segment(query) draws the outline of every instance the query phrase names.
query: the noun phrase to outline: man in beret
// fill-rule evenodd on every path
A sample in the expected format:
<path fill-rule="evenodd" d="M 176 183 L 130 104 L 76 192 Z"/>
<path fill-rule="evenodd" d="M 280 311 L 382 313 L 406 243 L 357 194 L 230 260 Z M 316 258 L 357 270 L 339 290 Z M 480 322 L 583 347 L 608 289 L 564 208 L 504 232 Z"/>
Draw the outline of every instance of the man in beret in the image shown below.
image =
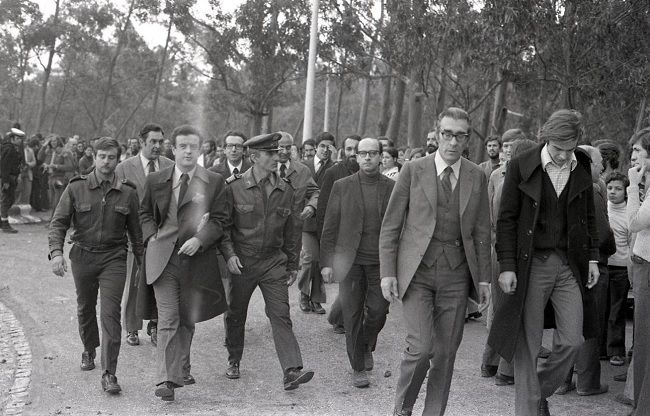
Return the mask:
<path fill-rule="evenodd" d="M 298 208 L 301 202 L 294 188 L 289 180 L 278 175 L 278 142 L 282 135 L 277 132 L 251 138 L 243 145 L 248 146 L 252 168 L 240 175 L 233 175 L 227 181 L 225 198 L 227 212 L 232 221 L 225 229 L 225 235 L 219 246 L 232 276 L 230 290 L 230 308 L 226 315 L 226 342 L 229 355 L 229 365 L 225 376 L 234 380 L 240 377 L 239 365 L 243 354 L 245 327 L 248 306 L 252 293 L 259 286 L 265 301 L 266 313 L 270 320 L 275 346 L 284 375 L 284 390 L 292 390 L 311 380 L 314 371 L 304 371 L 300 349 L 292 329 L 289 306 L 288 287 L 296 280 L 301 239 Z"/>

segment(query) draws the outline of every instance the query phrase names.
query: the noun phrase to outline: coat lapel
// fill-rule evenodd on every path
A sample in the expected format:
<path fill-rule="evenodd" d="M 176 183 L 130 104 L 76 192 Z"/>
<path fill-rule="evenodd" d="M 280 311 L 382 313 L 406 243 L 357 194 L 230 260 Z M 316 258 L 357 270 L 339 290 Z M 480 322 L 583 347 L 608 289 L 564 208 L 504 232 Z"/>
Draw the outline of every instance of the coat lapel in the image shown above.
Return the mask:
<path fill-rule="evenodd" d="M 160 227 L 167 217 L 167 216 L 172 195 L 172 186 L 174 169 L 170 167 L 168 174 L 162 176 L 160 182 L 154 183 L 152 190 L 154 202 L 160 214 L 160 223 L 157 225 Z"/>
<path fill-rule="evenodd" d="M 437 174 L 437 168 L 434 161 L 434 156 L 424 158 L 425 162 L 419 165 L 420 172 L 420 184 L 422 187 L 426 196 L 434 210 L 434 213 L 437 206 L 437 182 L 436 178 Z"/>
<path fill-rule="evenodd" d="M 532 199 L 537 202 L 541 200 L 542 180 L 541 153 L 544 144 L 542 144 L 530 153 L 522 155 L 519 161 L 519 169 L 521 173 L 522 180 L 518 188 Z"/>
<path fill-rule="evenodd" d="M 203 193 L 205 186 L 208 182 L 207 174 L 205 169 L 197 165 L 196 170 L 188 186 L 187 192 L 186 192 L 182 201 L 178 205 L 178 211 L 180 211 L 185 205 L 193 200 L 197 196 Z"/>
<path fill-rule="evenodd" d="M 459 190 L 460 213 L 461 218 L 468 204 L 472 191 L 473 184 L 471 180 L 471 176 L 469 171 L 470 167 L 466 162 L 464 158 L 461 158 L 461 166 L 459 174 L 458 182 Z"/>
<path fill-rule="evenodd" d="M 570 206 L 571 202 L 582 193 L 588 189 L 592 184 L 592 179 L 590 173 L 587 169 L 582 169 L 579 161 L 577 165 L 572 173 L 569 178 L 568 187 L 568 206 Z"/>

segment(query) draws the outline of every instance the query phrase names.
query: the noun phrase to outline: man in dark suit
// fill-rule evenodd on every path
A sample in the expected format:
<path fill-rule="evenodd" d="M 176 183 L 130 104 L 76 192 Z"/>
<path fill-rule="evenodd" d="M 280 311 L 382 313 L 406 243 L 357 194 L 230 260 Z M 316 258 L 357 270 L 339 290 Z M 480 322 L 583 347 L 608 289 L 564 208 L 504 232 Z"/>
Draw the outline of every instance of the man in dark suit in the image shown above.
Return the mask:
<path fill-rule="evenodd" d="M 215 160 L 213 167 L 209 168 L 210 171 L 218 173 L 225 179 L 226 179 L 235 174 L 242 174 L 250 168 L 250 162 L 244 156 L 244 148 L 243 144 L 248 139 L 244 133 L 236 131 L 228 131 L 225 136 L 224 142 L 226 159 L 221 163 L 217 164 L 217 161 Z"/>
<path fill-rule="evenodd" d="M 404 164 L 394 188 L 383 222 L 379 242 L 382 293 L 387 300 L 401 299 L 407 332 L 407 347 L 404 352 L 396 392 L 395 415 L 410 415 L 424 379 L 429 369 L 424 415 L 443 415 L 446 408 L 456 353 L 462 337 L 468 295 L 484 304 L 488 300 L 490 276 L 490 224 L 486 177 L 480 167 L 460 156 L 469 139 L 470 126 L 468 113 L 461 109 L 451 107 L 438 116 L 438 150 L 432 155 Z"/>
<path fill-rule="evenodd" d="M 310 217 L 303 223 L 302 234 L 302 252 L 301 267 L 298 274 L 298 287 L 300 291 L 300 307 L 303 312 L 313 312 L 319 314 L 326 314 L 321 304 L 326 302 L 326 293 L 318 262 L 319 253 L 318 228 L 315 217 Z M 316 146 L 316 154 L 312 161 L 304 163 L 310 169 L 314 181 L 320 186 L 326 171 L 335 164 L 330 157 L 336 153 L 334 136 L 327 132 L 323 132 L 315 137 Z"/>
<path fill-rule="evenodd" d="M 175 128 L 171 136 L 176 165 L 148 175 L 140 213 L 144 240 L 147 246 L 145 254 L 145 268 L 146 284 L 153 285 L 158 311 L 158 385 L 155 395 L 166 401 L 174 401 L 174 389 L 196 382 L 191 374 L 190 349 L 196 323 L 210 319 L 227 310 L 221 279 L 214 274 L 218 268 L 217 259 L 214 253 L 216 243 L 223 237 L 223 226 L 228 220 L 225 208 L 224 183 L 222 177 L 197 165 L 202 140 L 199 132 L 191 126 L 186 125 Z"/>
<path fill-rule="evenodd" d="M 384 213 L 395 182 L 380 173 L 379 168 L 382 152 L 382 146 L 379 140 L 368 138 L 360 141 L 358 157 L 360 169 L 357 173 L 335 182 L 330 196 L 320 243 L 320 262 L 323 276 L 327 281 L 332 278 L 339 283 L 339 295 L 346 331 L 346 340 L 348 357 L 353 370 L 353 385 L 360 388 L 369 386 L 369 381 L 366 372 L 372 370 L 374 364 L 372 354 L 375 348 L 378 335 L 385 323 L 389 305 L 388 301 L 383 298 L 380 285 L 379 264 L 379 233 Z"/>
<path fill-rule="evenodd" d="M 500 356 L 515 363 L 515 414 L 520 415 L 550 415 L 547 400 L 561 384 L 569 370 L 584 339 L 598 337 L 597 319 L 585 319 L 583 324 L 585 291 L 595 286 L 599 278 L 599 249 L 590 161 L 585 151 L 576 148 L 583 131 L 580 112 L 572 110 L 559 110 L 552 114 L 541 130 L 538 138 L 543 144 L 510 161 L 505 176 L 497 225 L 496 250 L 500 268 L 499 287 L 504 294 L 497 306 L 488 341 Z M 538 366 L 537 359 L 545 323 L 545 307 L 552 302 L 556 327 L 552 351 L 548 359 Z"/>
<path fill-rule="evenodd" d="M 22 140 L 26 134 L 17 128 L 13 128 L 7 133 L 0 146 L 0 180 L 1 184 L 0 203 L 0 229 L 6 233 L 18 233 L 9 223 L 9 210 L 15 201 L 16 192 L 19 178 L 24 160 L 22 148 Z"/>
<path fill-rule="evenodd" d="M 345 158 L 337 163 L 326 171 L 321 181 L 320 190 L 319 202 L 316 214 L 317 230 L 322 231 L 326 210 L 333 185 L 338 180 L 356 173 L 359 169 L 359 165 L 357 161 L 357 150 L 359 142 L 362 139 L 357 135 L 348 135 L 344 141 L 344 152 Z M 334 328 L 334 332 L 339 334 L 345 332 L 339 296 L 332 304 L 328 317 L 328 321 Z M 319 232 L 318 239 L 320 240 L 321 236 Z"/>
<path fill-rule="evenodd" d="M 310 170 L 303 164 L 291 159 L 291 148 L 293 145 L 293 138 L 289 133 L 283 132 L 279 132 L 281 135 L 279 142 L 277 175 L 281 178 L 285 178 L 290 182 L 296 193 L 296 202 L 298 205 L 300 223 L 299 226 L 302 227 L 302 221 L 314 216 L 317 210 L 320 192 L 318 186 L 314 180 Z"/>
<path fill-rule="evenodd" d="M 138 154 L 119 163 L 115 172 L 119 179 L 128 179 L 135 184 L 140 204 L 144 196 L 144 188 L 147 175 L 171 166 L 175 163 L 161 154 L 162 145 L 164 138 L 164 131 L 160 125 L 149 123 L 142 127 L 139 136 L 141 150 Z M 137 295 L 139 270 L 135 262 L 135 257 L 130 247 L 127 257 L 127 277 L 122 304 L 122 312 L 127 334 L 127 345 L 139 345 L 138 330 L 142 329 L 142 319 L 136 312 Z M 151 338 L 151 342 L 155 347 L 157 340 L 157 317 L 153 316 L 146 329 Z"/>

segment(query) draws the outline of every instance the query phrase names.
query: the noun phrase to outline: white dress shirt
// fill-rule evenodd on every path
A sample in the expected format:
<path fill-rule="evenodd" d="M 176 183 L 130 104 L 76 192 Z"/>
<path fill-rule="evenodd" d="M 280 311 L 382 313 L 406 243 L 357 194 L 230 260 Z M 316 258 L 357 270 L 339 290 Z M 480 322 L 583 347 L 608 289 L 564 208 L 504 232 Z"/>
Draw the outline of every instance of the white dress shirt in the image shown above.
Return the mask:
<path fill-rule="evenodd" d="M 143 168 L 146 177 L 149 173 L 149 164 L 150 160 L 143 156 L 142 152 L 140 152 L 139 155 Z M 156 159 L 153 159 L 156 172 L 160 170 L 158 158 L 154 158 Z"/>
<path fill-rule="evenodd" d="M 178 201 L 180 191 L 181 179 L 180 179 L 183 172 L 175 165 L 172 186 L 172 190 L 175 198 L 178 204 L 182 201 Z M 188 186 L 191 181 L 196 170 L 196 165 L 192 170 L 187 173 L 189 177 L 188 182 Z"/>
<path fill-rule="evenodd" d="M 434 158 L 435 166 L 436 164 L 437 175 L 439 179 L 442 179 L 442 175 L 445 169 L 449 166 L 452 168 L 452 172 L 449 176 L 452 188 L 452 192 L 454 190 L 459 178 L 461 163 L 461 158 L 458 159 L 454 164 L 450 165 L 442 159 L 439 152 L 436 152 Z"/>
<path fill-rule="evenodd" d="M 228 159 L 227 163 L 229 167 L 231 173 L 235 173 L 233 172 L 235 168 L 238 169 L 238 173 L 240 174 L 244 173 L 242 171 L 243 159 L 240 161 L 238 165 L 233 165 Z"/>

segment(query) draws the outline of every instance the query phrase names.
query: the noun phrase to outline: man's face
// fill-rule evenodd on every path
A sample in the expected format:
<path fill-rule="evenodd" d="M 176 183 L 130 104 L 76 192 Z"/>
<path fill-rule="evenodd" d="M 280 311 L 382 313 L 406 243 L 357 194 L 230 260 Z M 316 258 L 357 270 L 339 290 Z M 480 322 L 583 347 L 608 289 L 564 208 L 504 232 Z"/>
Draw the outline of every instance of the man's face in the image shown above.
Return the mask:
<path fill-rule="evenodd" d="M 129 147 L 133 153 L 134 150 L 136 152 L 140 150 L 140 148 L 139 143 L 137 139 L 129 139 Z"/>
<path fill-rule="evenodd" d="M 564 166 L 572 157 L 577 146 L 577 138 L 576 140 L 559 142 L 557 141 L 549 141 L 547 148 L 552 160 L 556 165 L 560 166 Z"/>
<path fill-rule="evenodd" d="M 267 174 L 277 169 L 279 158 L 278 151 L 268 151 L 260 150 L 256 156 L 254 156 L 255 164 L 260 169 Z"/>
<path fill-rule="evenodd" d="M 489 158 L 492 159 L 497 159 L 499 156 L 499 152 L 500 148 L 499 143 L 497 140 L 491 140 L 493 141 L 489 141 L 486 145 L 486 150 Z"/>
<path fill-rule="evenodd" d="M 282 136 L 278 143 L 279 149 L 278 153 L 279 163 L 286 163 L 291 157 L 292 148 L 293 144 L 293 141 L 287 137 Z"/>
<path fill-rule="evenodd" d="M 591 168 L 592 182 L 597 183 L 600 179 L 600 175 L 603 170 L 602 157 L 598 151 L 594 153 L 596 154 L 591 155 L 592 160 L 591 161 Z"/>
<path fill-rule="evenodd" d="M 215 154 L 216 152 L 216 157 L 220 159 L 224 154 L 224 148 L 221 146 L 217 146 L 216 149 Z"/>
<path fill-rule="evenodd" d="M 168 151 L 172 149 L 171 141 L 169 139 L 165 139 L 163 143 L 163 147 L 165 151 Z"/>
<path fill-rule="evenodd" d="M 329 140 L 322 140 L 318 145 L 316 150 L 316 154 L 319 159 L 326 161 L 330 159 L 332 153 L 335 151 L 333 142 Z"/>
<path fill-rule="evenodd" d="M 203 143 L 201 147 L 202 149 L 202 153 L 205 154 L 209 154 L 211 150 L 211 144 L 207 141 Z"/>
<path fill-rule="evenodd" d="M 77 143 L 76 148 L 77 152 L 81 152 L 80 153 L 84 151 L 84 144 L 82 143 Z"/>
<path fill-rule="evenodd" d="M 610 202 L 616 204 L 622 203 L 625 199 L 626 190 L 623 182 L 619 180 L 611 180 L 607 185 L 607 197 Z"/>
<path fill-rule="evenodd" d="M 435 132 L 429 132 L 427 136 L 427 149 L 429 153 L 433 153 L 433 152 L 437 151 L 439 144 L 438 145 L 437 133 Z"/>
<path fill-rule="evenodd" d="M 468 141 L 469 127 L 467 120 L 461 119 L 456 119 L 449 117 L 443 117 L 439 125 L 440 133 L 439 131 L 438 152 L 443 160 L 449 165 L 453 164 L 459 160 Z"/>
<path fill-rule="evenodd" d="M 192 134 L 187 135 L 180 135 L 176 137 L 176 143 L 173 149 L 177 166 L 188 171 L 194 168 L 196 165 L 200 151 L 201 142 L 199 136 Z"/>
<path fill-rule="evenodd" d="M 311 145 L 308 144 L 303 146 L 303 159 L 305 160 L 309 160 L 313 159 L 316 153 L 316 152 L 315 148 Z"/>
<path fill-rule="evenodd" d="M 242 159 L 243 155 L 243 147 L 244 139 L 238 136 L 227 136 L 225 140 L 225 153 L 227 158 L 230 163 L 234 165 L 238 165 Z"/>
<path fill-rule="evenodd" d="M 156 160 L 160 156 L 162 149 L 163 144 L 164 140 L 162 132 L 154 131 L 149 131 L 144 141 L 141 139 L 142 146 L 141 151 L 143 156 L 147 159 L 152 160 Z"/>
<path fill-rule="evenodd" d="M 642 166 L 648 158 L 648 154 L 646 150 L 641 146 L 641 143 L 639 139 L 632 147 L 631 162 L 632 167 Z"/>
<path fill-rule="evenodd" d="M 349 160 L 356 160 L 356 157 L 358 149 L 359 141 L 352 139 L 349 138 L 345 140 L 344 145 L 344 151 L 345 157 Z"/>
<path fill-rule="evenodd" d="M 377 140 L 368 138 L 360 141 L 358 145 L 357 161 L 359 165 L 360 170 L 370 174 L 378 172 L 381 159 L 381 155 L 379 151 L 379 143 Z"/>
<path fill-rule="evenodd" d="M 107 176 L 111 176 L 115 170 L 118 162 L 117 154 L 118 150 L 117 148 L 113 148 L 106 150 L 98 150 L 95 156 L 95 169 L 103 175 Z"/>
<path fill-rule="evenodd" d="M 382 155 L 381 162 L 384 169 L 388 169 L 391 168 L 395 166 L 395 161 L 391 155 L 388 152 L 384 151 Z"/>
<path fill-rule="evenodd" d="M 89 146 L 85 148 L 84 152 L 85 156 L 89 157 L 93 157 L 93 150 L 91 146 Z"/>
<path fill-rule="evenodd" d="M 511 159 L 512 153 L 511 151 L 513 142 L 511 141 L 507 141 L 509 142 L 504 142 L 502 145 L 502 151 L 506 160 L 507 161 L 509 161 Z"/>
<path fill-rule="evenodd" d="M 23 138 L 19 136 L 14 135 L 11 137 L 11 141 L 13 145 L 18 146 L 21 144 L 22 144 Z"/>

